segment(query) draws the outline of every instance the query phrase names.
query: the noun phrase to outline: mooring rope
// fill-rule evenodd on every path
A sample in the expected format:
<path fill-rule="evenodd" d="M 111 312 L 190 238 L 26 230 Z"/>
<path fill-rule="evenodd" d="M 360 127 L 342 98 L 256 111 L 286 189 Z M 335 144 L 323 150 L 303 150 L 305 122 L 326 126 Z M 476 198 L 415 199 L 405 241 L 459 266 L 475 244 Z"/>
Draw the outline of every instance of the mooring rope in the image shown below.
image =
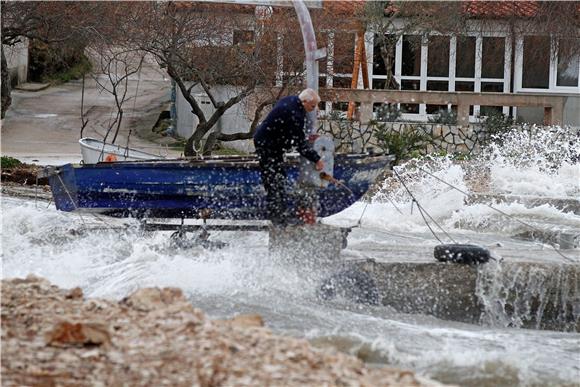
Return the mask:
<path fill-rule="evenodd" d="M 413 203 L 415 203 L 425 223 L 435 238 L 441 243 L 443 243 L 439 237 L 436 234 L 430 225 L 425 217 L 425 213 L 429 217 L 434 224 L 444 233 L 446 237 L 450 239 L 453 243 L 457 243 L 428 213 L 424 208 L 417 200 L 414 196 L 401 177 L 393 167 L 393 172 L 397 178 L 401 183 L 405 189 L 412 199 Z"/>
<path fill-rule="evenodd" d="M 368 200 L 365 204 L 365 205 L 357 223 L 355 227 L 361 227 L 362 229 L 361 225 L 362 219 L 365 213 L 369 203 Z"/>
<path fill-rule="evenodd" d="M 521 220 L 501 210 L 496 208 L 491 205 L 486 203 L 482 203 L 493 210 L 505 216 L 510 219 L 515 221 L 535 231 L 542 233 L 544 231 L 536 227 Z M 468 197 L 473 197 L 473 195 L 449 183 L 430 172 L 420 167 L 417 167 L 418 169 L 450 187 L 460 192 Z M 576 260 L 565 255 L 550 241 L 546 241 L 554 250 L 557 254 L 569 261 L 573 262 L 577 262 Z"/>

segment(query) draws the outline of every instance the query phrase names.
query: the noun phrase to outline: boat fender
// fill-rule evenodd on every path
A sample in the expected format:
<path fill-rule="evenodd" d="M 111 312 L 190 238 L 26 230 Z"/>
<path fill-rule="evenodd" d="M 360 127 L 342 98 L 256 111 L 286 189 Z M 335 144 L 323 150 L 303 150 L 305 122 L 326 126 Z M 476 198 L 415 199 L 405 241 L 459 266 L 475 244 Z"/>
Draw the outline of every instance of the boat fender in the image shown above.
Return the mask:
<path fill-rule="evenodd" d="M 375 281 L 367 272 L 353 268 L 349 268 L 335 273 L 323 280 L 317 291 L 318 298 L 326 301 L 334 299 L 339 296 L 360 304 L 373 305 L 379 305 L 379 293 Z"/>
<path fill-rule="evenodd" d="M 449 262 L 454 263 L 475 265 L 478 264 L 487 263 L 490 258 L 490 252 L 485 248 L 480 246 L 468 244 L 442 244 L 434 247 L 434 255 L 435 259 L 441 262 Z"/>

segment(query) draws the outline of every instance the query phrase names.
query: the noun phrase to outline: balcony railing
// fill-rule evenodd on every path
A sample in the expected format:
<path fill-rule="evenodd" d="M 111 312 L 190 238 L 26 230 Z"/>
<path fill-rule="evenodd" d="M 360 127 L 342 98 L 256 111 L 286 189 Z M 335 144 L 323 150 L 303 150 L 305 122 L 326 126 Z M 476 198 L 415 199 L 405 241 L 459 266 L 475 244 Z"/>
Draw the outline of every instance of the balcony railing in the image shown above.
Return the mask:
<path fill-rule="evenodd" d="M 319 89 L 321 100 L 329 102 L 360 102 L 360 121 L 365 123 L 373 118 L 373 105 L 377 103 L 401 103 L 412 104 L 457 105 L 457 125 L 466 128 L 469 124 L 469 112 L 470 106 L 505 106 L 528 107 L 544 107 L 544 125 L 563 125 L 564 108 L 568 95 L 549 95 L 537 93 L 520 93 L 516 94 L 506 93 L 445 92 L 437 91 L 380 90 L 344 89 L 332 88 L 334 89 Z"/>

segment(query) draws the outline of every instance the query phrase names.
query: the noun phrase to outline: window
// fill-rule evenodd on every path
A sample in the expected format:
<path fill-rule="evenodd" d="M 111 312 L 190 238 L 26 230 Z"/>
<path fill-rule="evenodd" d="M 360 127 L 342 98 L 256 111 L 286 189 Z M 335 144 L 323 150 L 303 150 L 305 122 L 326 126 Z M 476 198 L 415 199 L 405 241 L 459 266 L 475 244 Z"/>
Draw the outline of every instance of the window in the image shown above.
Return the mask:
<path fill-rule="evenodd" d="M 301 41 L 300 31 L 292 31 L 291 33 L 285 34 L 282 40 L 283 73 L 287 76 L 294 76 L 304 71 L 304 45 L 295 43 Z"/>
<path fill-rule="evenodd" d="M 403 35 L 396 45 L 395 72 L 401 90 L 431 91 L 486 92 L 508 92 L 511 61 L 506 61 L 507 53 L 511 48 L 511 41 L 500 35 L 487 36 L 483 33 L 474 32 L 472 36 L 454 36 L 434 35 L 427 38 L 417 35 Z M 420 117 L 403 117 L 414 119 L 427 119 L 427 114 L 434 114 L 441 110 L 458 109 L 449 103 L 445 104 L 442 100 L 442 105 L 432 105 L 412 103 L 401 103 L 400 108 L 403 113 L 419 114 Z M 374 51 L 375 63 L 373 67 L 372 89 L 383 89 L 387 71 L 378 53 L 378 46 L 375 40 Z M 470 106 L 470 115 L 479 115 L 480 105 Z M 508 108 L 499 108 L 504 111 Z"/>
<path fill-rule="evenodd" d="M 474 82 L 467 82 L 461 81 L 459 82 L 455 82 L 455 90 L 458 91 L 468 91 L 473 92 L 474 90 Z"/>
<path fill-rule="evenodd" d="M 577 87 L 579 84 L 580 62 L 580 58 L 577 52 L 575 54 L 574 46 L 580 44 L 577 40 L 570 39 L 566 40 L 560 40 L 558 47 L 558 60 L 557 65 L 556 86 L 573 87 Z"/>
<path fill-rule="evenodd" d="M 428 42 L 428 58 L 427 75 L 435 77 L 449 77 L 449 65 L 450 43 L 449 37 L 445 36 L 430 36 Z"/>
<path fill-rule="evenodd" d="M 473 78 L 475 75 L 475 60 L 476 38 L 474 37 L 461 36 L 457 38 L 456 59 L 456 77 L 460 77 Z"/>
<path fill-rule="evenodd" d="M 405 35 L 403 38 L 402 69 L 401 74 L 404 76 L 420 76 L 421 62 L 421 36 L 413 35 Z"/>
<path fill-rule="evenodd" d="M 523 40 L 523 55 L 522 78 L 522 88 L 532 88 L 549 89 L 550 60 L 550 38 L 545 36 L 525 36 Z"/>
<path fill-rule="evenodd" d="M 483 37 L 482 42 L 482 78 L 504 78 L 505 45 L 505 38 L 501 37 Z"/>
<path fill-rule="evenodd" d="M 326 47 L 327 51 L 327 56 L 317 61 L 319 65 L 319 73 L 321 77 L 327 74 L 329 62 L 329 56 L 331 56 L 333 52 L 331 48 L 331 39 L 333 38 L 334 34 L 329 35 L 329 33 L 318 32 L 316 35 L 316 40 L 319 47 Z M 324 78 L 324 84 L 319 87 L 326 87 L 326 78 Z"/>
<path fill-rule="evenodd" d="M 381 47 L 383 43 L 379 41 L 378 37 L 376 35 L 374 40 L 373 55 L 373 75 L 387 75 L 385 64 L 381 52 Z M 394 74 L 395 72 L 395 53 L 396 37 L 392 35 L 387 35 L 384 40 L 386 45 L 391 47 L 390 55 L 392 59 L 391 68 L 391 73 Z"/>
<path fill-rule="evenodd" d="M 352 74 L 354 62 L 355 34 L 346 32 L 335 32 L 334 43 L 333 74 Z"/>
<path fill-rule="evenodd" d="M 384 79 L 373 79 L 372 82 L 372 89 L 383 90 L 385 87 L 386 80 Z"/>

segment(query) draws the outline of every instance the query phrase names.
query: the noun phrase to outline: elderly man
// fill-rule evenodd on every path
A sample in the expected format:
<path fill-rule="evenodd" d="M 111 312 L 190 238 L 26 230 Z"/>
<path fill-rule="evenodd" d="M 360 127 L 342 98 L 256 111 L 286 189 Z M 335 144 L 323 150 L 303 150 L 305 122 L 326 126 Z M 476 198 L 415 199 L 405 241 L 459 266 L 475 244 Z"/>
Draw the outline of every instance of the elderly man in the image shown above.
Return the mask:
<path fill-rule="evenodd" d="M 284 153 L 294 148 L 304 157 L 316 164 L 316 170 L 322 170 L 324 165 L 320 157 L 308 142 L 304 130 L 305 117 L 307 113 L 315 110 L 321 99 L 313 89 L 305 89 L 297 96 L 288 96 L 279 100 L 266 118 L 257 129 L 254 138 L 254 142 L 260 165 L 262 182 L 267 194 L 268 212 L 269 218 L 274 225 L 285 225 L 296 222 L 296 214 L 290 214 L 288 210 L 286 187 L 286 172 L 283 165 L 284 159 Z"/>

